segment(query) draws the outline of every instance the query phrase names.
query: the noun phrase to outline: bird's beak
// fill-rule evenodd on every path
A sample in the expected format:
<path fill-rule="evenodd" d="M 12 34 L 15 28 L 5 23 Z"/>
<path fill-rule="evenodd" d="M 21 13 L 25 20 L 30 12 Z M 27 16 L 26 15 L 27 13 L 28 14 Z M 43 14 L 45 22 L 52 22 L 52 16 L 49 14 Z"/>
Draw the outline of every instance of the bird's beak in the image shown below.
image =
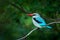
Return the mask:
<path fill-rule="evenodd" d="M 33 16 L 33 14 L 26 14 L 29 16 Z"/>

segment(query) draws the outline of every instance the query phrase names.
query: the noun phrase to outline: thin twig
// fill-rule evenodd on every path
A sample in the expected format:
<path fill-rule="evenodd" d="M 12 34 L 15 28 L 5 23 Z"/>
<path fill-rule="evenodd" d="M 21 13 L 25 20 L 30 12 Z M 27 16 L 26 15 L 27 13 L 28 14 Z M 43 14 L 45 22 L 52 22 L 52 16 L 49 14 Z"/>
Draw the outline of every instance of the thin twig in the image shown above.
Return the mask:
<path fill-rule="evenodd" d="M 38 29 L 38 27 L 37 27 L 33 29 L 32 29 L 28 34 L 21 38 L 17 39 L 18 40 L 22 40 L 29 36 L 32 32 Z M 60 23 L 60 21 L 58 22 L 53 22 L 49 23 L 46 25 L 45 26 L 57 23 Z"/>
<path fill-rule="evenodd" d="M 28 12 L 22 7 L 23 6 L 17 5 L 13 2 L 8 1 L 11 5 L 15 7 L 25 13 L 30 13 Z"/>
<path fill-rule="evenodd" d="M 32 32 L 38 29 L 38 27 L 37 27 L 33 29 L 28 33 L 28 34 L 23 37 L 18 39 L 18 40 L 22 40 L 29 36 Z"/>
<path fill-rule="evenodd" d="M 60 23 L 60 21 L 56 22 L 52 22 L 47 24 L 48 25 L 59 23 Z"/>

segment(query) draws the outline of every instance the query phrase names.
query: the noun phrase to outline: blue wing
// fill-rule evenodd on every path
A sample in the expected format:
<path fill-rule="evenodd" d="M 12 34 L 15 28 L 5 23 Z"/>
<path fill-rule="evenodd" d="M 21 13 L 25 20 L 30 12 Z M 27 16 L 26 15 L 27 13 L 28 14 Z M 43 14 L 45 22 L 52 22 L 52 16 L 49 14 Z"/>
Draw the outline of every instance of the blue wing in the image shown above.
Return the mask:
<path fill-rule="evenodd" d="M 44 19 L 40 17 L 36 17 L 36 21 L 37 19 L 40 23 L 41 22 L 40 24 L 39 22 L 40 26 L 49 28 L 53 28 L 49 26 L 45 26 L 46 24 L 46 23 Z"/>
<path fill-rule="evenodd" d="M 36 17 L 36 21 L 37 20 L 42 23 L 40 23 L 41 26 L 46 25 L 46 24 L 44 19 L 40 17 Z"/>

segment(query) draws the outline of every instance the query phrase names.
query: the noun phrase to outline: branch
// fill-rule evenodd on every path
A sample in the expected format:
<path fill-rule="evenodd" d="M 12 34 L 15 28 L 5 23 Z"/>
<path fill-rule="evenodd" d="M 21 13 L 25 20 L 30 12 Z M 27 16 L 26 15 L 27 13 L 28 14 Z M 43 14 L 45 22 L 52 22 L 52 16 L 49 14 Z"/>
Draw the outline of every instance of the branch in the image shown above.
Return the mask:
<path fill-rule="evenodd" d="M 20 10 L 25 13 L 30 13 L 26 11 L 22 6 L 18 5 L 17 5 L 13 2 L 11 2 L 9 1 L 10 4 Z"/>
<path fill-rule="evenodd" d="M 29 36 L 32 32 L 38 29 L 38 27 L 37 27 L 33 29 L 28 33 L 28 34 L 21 38 L 17 39 L 18 40 L 22 40 Z"/>
<path fill-rule="evenodd" d="M 28 34 L 21 38 L 20 38 L 16 40 L 21 40 L 26 38 L 27 37 L 34 31 L 38 29 L 38 27 L 37 27 L 33 29 L 28 33 Z M 53 22 L 49 23 L 46 25 L 45 26 L 57 23 L 60 23 L 60 21 L 58 22 Z"/>
<path fill-rule="evenodd" d="M 48 25 L 60 23 L 60 21 L 56 22 L 52 22 L 47 24 Z"/>

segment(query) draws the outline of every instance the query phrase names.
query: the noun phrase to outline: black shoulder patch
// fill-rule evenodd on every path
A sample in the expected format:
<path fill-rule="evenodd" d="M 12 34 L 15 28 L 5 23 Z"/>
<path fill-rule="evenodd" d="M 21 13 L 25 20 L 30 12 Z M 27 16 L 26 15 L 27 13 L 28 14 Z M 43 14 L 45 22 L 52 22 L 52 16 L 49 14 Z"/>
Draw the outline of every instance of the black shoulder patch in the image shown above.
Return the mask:
<path fill-rule="evenodd" d="M 37 18 L 32 18 L 38 23 L 43 23 L 37 20 L 35 19 Z"/>

